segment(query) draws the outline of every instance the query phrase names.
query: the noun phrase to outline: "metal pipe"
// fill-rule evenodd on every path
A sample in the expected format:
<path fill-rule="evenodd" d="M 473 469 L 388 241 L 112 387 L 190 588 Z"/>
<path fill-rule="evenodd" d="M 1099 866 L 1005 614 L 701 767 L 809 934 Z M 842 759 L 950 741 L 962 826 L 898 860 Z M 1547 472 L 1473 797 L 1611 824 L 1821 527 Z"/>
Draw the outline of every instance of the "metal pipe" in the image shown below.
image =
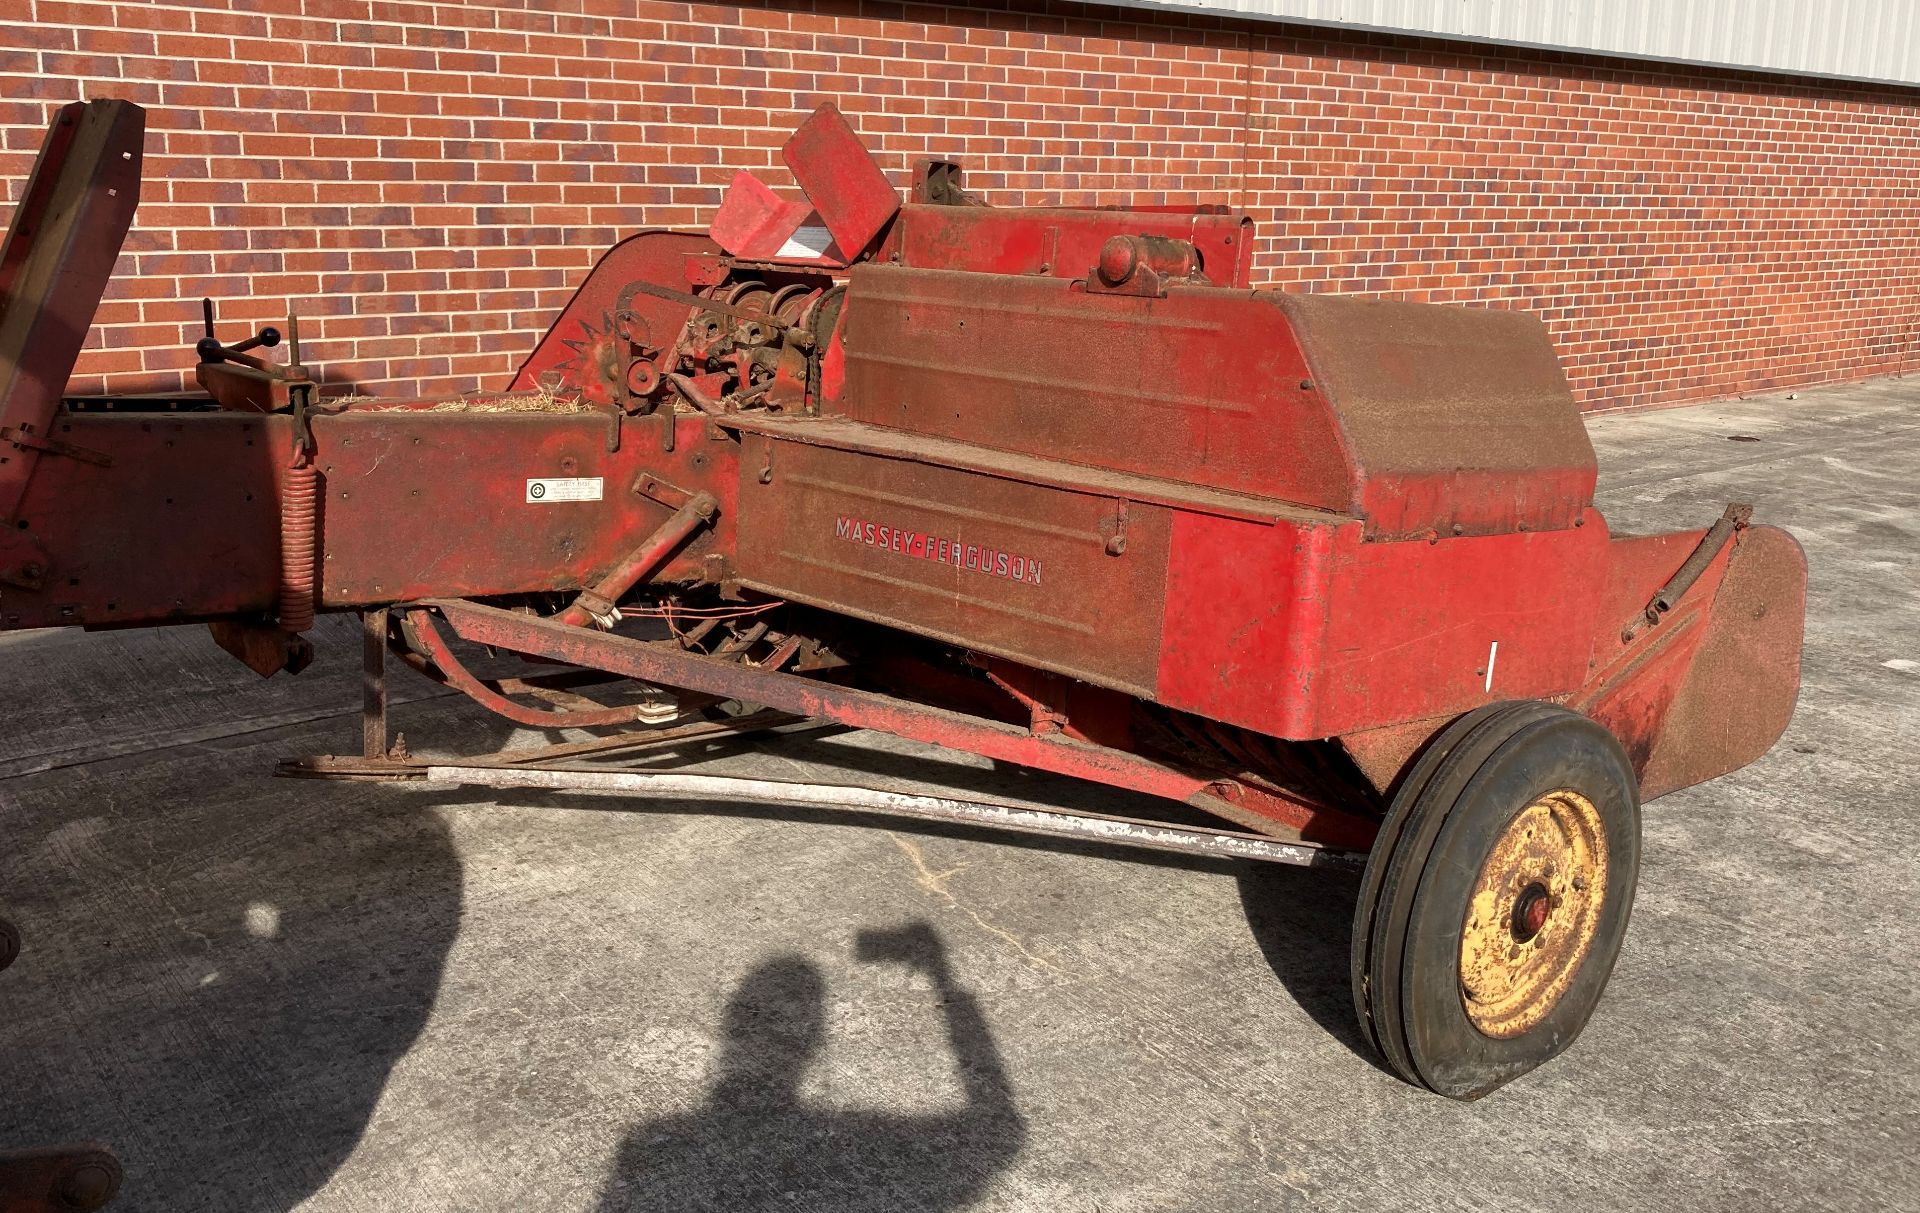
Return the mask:
<path fill-rule="evenodd" d="M 1656 591 L 1642 613 L 1626 625 L 1622 632 L 1622 642 L 1630 642 L 1642 627 L 1658 623 L 1663 615 L 1671 610 L 1706 570 L 1736 531 L 1748 525 L 1752 510 L 1751 504 L 1731 503 L 1706 532 L 1678 571 Z"/>
<path fill-rule="evenodd" d="M 669 373 L 663 376 L 664 380 L 672 386 L 689 402 L 702 412 L 711 416 L 723 417 L 727 415 L 727 411 L 723 405 L 709 397 L 687 376 L 677 373 Z"/>
<path fill-rule="evenodd" d="M 763 779 L 647 771 L 426 765 L 425 780 L 502 789 L 540 789 L 712 802 L 739 800 L 969 824 L 987 828 L 1169 852 L 1306 866 L 1353 866 L 1362 856 L 1241 833 L 1070 811 L 1009 801 L 964 799 L 853 785 L 806 784 Z"/>
<path fill-rule="evenodd" d="M 694 530 L 711 522 L 718 508 L 717 498 L 703 490 L 690 498 L 667 521 L 590 588 L 582 592 L 571 605 L 554 617 L 559 622 L 576 627 L 584 627 L 597 623 L 607 627 L 617 620 L 616 604 L 636 583 L 666 559 Z"/>

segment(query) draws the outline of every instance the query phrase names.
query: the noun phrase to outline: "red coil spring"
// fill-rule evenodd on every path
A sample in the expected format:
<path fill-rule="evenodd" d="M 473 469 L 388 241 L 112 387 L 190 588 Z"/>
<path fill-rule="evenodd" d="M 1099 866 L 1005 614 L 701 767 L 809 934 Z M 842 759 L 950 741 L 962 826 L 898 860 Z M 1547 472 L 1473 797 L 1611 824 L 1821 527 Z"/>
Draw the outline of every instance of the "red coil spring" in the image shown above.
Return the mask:
<path fill-rule="evenodd" d="M 277 609 L 280 629 L 290 633 L 302 633 L 313 625 L 315 614 L 315 567 L 319 473 L 310 463 L 287 468 L 283 484 L 281 516 L 281 571 Z"/>

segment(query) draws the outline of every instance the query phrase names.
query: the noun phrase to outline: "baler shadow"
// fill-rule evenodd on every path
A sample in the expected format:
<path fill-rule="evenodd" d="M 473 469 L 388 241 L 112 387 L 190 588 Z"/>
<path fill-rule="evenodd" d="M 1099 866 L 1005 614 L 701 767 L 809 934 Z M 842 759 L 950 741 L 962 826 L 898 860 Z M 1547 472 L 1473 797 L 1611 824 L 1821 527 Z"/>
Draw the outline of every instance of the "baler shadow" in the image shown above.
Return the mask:
<path fill-rule="evenodd" d="M 1318 1025 L 1376 1068 L 1384 1070 L 1355 1021 L 1349 979 L 1349 948 L 1359 874 L 1339 869 L 1301 869 L 1223 858 L 1152 851 L 1092 841 L 1026 835 L 957 823 L 915 820 L 849 810 L 800 808 L 759 802 L 654 801 L 643 798 L 518 789 L 509 794 L 469 787 L 432 796 L 431 803 L 444 807 L 492 805 L 508 794 L 515 806 L 607 812 L 682 814 L 886 830 L 918 838 L 959 840 L 1235 878 L 1251 935 L 1281 986 Z M 854 746 L 838 746 L 832 761 L 883 775 L 917 776 L 961 793 L 1006 792 L 1005 773 L 957 763 L 930 763 L 925 757 Z M 1170 821 L 1211 824 L 1210 819 L 1172 803 L 1042 775 L 1042 786 L 1020 789 L 1024 798 L 1065 808 L 1092 809 Z M 782 743 L 781 754 L 798 759 L 806 751 L 794 742 Z M 746 749 L 746 742 L 727 741 L 726 746 Z"/>
<path fill-rule="evenodd" d="M 0 1055 L 0 1144 L 95 1139 L 111 1143 L 126 1168 L 122 1202 L 130 1209 L 204 1209 L 276 1213 L 297 1207 L 325 1186 L 359 1144 L 389 1077 L 426 1025 L 463 909 L 460 865 L 445 822 L 380 796 L 322 796 L 311 787 L 235 796 L 206 782 L 206 765 L 177 760 L 169 773 L 61 771 L 55 788 L 9 788 L 9 818 L 38 844 L 0 868 L 9 913 L 26 935 L 26 951 L 0 979 L 0 1020 L 15 1039 Z M 144 813 L 121 817 L 114 804 L 139 804 Z"/>
<path fill-rule="evenodd" d="M 1270 968 L 1302 1009 L 1336 1039 L 1381 1072 L 1390 1073 L 1361 1032 L 1354 1007 L 1350 976 L 1351 934 L 1360 876 L 1354 872 L 1244 865 L 1238 875 L 1239 891 L 1250 931 Z"/>
<path fill-rule="evenodd" d="M 952 1210 L 967 1206 L 1019 1154 L 1027 1135 L 998 1049 L 975 997 L 952 977 L 939 936 L 923 922 L 897 929 L 861 932 L 857 949 L 862 960 L 903 964 L 925 973 L 945 1023 L 952 1068 L 964 1094 L 960 1108 L 911 1116 L 809 1105 L 800 1095 L 802 1081 L 825 1042 L 826 981 L 816 963 L 799 955 L 782 955 L 759 964 L 741 981 L 727 1007 L 713 1079 L 703 1105 L 690 1113 L 641 1122 L 628 1130 L 602 1190 L 601 1213 L 661 1209 L 747 1213 L 760 1209 L 829 1208 L 849 1213 Z"/>

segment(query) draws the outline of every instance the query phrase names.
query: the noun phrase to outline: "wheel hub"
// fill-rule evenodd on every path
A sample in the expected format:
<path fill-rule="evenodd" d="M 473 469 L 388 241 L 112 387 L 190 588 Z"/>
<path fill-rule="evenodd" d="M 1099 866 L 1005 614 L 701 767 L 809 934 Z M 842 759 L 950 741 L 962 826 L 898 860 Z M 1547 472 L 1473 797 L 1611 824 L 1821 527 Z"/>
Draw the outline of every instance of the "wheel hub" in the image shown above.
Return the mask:
<path fill-rule="evenodd" d="M 1517 814 L 1493 847 L 1476 881 L 1463 927 L 1460 957 L 1461 993 L 1468 1017 L 1480 1032 L 1499 1039 L 1520 1035 L 1538 1024 L 1563 995 L 1589 953 L 1601 916 L 1608 860 L 1602 817 L 1590 800 L 1564 788 L 1543 795 Z"/>

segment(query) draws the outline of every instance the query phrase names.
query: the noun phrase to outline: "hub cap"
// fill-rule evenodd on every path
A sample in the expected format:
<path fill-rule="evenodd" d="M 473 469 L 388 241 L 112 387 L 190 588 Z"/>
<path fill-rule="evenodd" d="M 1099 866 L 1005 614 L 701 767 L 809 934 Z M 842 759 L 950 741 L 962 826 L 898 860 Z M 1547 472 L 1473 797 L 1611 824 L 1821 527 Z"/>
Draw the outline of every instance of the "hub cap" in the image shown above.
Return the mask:
<path fill-rule="evenodd" d="M 1536 1026 L 1566 991 L 1591 948 L 1604 901 L 1608 855 L 1601 816 L 1593 804 L 1580 794 L 1564 789 L 1545 794 L 1520 812 L 1493 846 L 1475 885 L 1463 927 L 1460 961 L 1461 991 L 1467 1015 L 1479 1031 L 1496 1039 L 1517 1036 Z"/>

